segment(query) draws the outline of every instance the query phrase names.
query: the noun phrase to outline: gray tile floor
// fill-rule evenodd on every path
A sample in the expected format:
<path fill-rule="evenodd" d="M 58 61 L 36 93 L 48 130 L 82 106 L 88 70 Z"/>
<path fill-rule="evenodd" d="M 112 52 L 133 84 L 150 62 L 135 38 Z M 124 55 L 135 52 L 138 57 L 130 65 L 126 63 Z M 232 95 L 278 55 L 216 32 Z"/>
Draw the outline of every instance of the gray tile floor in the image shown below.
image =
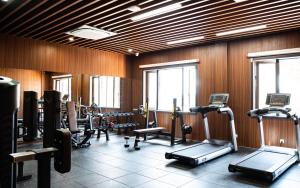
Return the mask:
<path fill-rule="evenodd" d="M 241 175 L 228 172 L 227 168 L 230 161 L 240 158 L 242 156 L 252 152 L 252 149 L 240 148 L 239 152 L 227 155 L 206 163 L 195 168 L 190 167 L 172 160 L 166 160 L 164 157 L 165 152 L 174 150 L 185 146 L 179 145 L 172 147 L 154 144 L 145 143 L 141 143 L 141 150 L 137 151 L 123 148 L 124 141 L 123 136 L 111 135 L 109 142 L 105 142 L 104 136 L 100 140 L 92 139 L 92 145 L 88 148 L 77 149 L 72 151 L 72 167 L 71 172 L 64 174 L 60 174 L 53 169 L 51 173 L 51 183 L 53 188 L 120 188 L 133 187 L 154 188 L 165 187 L 163 188 L 181 187 L 185 188 L 202 187 L 208 188 L 211 187 L 215 188 L 220 187 L 287 187 L 289 188 L 300 187 L 300 165 L 298 164 L 292 167 L 277 180 L 271 184 L 263 181 Z M 17 184 L 17 188 L 32 188 L 36 187 L 37 176 L 36 173 L 36 161 L 25 162 L 24 174 L 32 174 L 33 178 L 29 181 L 21 182 Z M 41 147 L 41 144 L 20 147 L 19 151 L 35 147 Z M 133 137 L 130 141 L 131 147 L 133 144 Z"/>

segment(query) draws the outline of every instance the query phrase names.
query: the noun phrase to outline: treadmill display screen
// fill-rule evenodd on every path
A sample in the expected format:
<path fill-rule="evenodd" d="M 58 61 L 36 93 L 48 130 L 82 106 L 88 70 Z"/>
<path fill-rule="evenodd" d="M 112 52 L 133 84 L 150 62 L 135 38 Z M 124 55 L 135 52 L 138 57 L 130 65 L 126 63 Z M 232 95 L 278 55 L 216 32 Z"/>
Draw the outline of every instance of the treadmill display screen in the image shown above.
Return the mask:
<path fill-rule="evenodd" d="M 229 94 L 225 93 L 221 93 L 219 94 L 211 94 L 210 98 L 209 103 L 213 105 L 227 104 L 229 98 Z"/>
<path fill-rule="evenodd" d="M 273 93 L 272 94 L 268 94 L 267 97 L 266 104 L 272 106 L 276 106 L 283 107 L 287 105 L 289 105 L 290 101 L 290 94 Z"/>

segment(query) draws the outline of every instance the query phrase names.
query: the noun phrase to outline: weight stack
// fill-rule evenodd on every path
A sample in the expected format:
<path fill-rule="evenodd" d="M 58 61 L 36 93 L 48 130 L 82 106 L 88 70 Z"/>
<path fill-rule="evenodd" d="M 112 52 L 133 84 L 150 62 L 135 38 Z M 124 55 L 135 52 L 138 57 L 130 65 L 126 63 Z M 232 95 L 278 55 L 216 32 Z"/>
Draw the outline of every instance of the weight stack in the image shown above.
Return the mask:
<path fill-rule="evenodd" d="M 10 188 L 16 186 L 15 181 L 15 165 L 13 165 L 11 160 L 9 154 L 16 152 L 16 148 L 17 122 L 17 113 L 19 106 L 19 93 L 20 87 L 18 82 L 9 78 L 0 76 L 0 188 Z"/>
<path fill-rule="evenodd" d="M 61 109 L 60 92 L 56 91 L 45 91 L 44 94 L 44 123 L 43 142 L 43 146 L 44 148 L 49 147 L 54 147 L 54 137 L 56 129 L 60 129 L 61 115 Z"/>
<path fill-rule="evenodd" d="M 33 91 L 24 91 L 24 95 L 23 112 L 23 124 L 26 129 L 27 129 L 27 133 L 23 138 L 24 141 L 31 141 L 35 140 L 37 136 L 38 118 L 38 106 L 37 92 Z"/>

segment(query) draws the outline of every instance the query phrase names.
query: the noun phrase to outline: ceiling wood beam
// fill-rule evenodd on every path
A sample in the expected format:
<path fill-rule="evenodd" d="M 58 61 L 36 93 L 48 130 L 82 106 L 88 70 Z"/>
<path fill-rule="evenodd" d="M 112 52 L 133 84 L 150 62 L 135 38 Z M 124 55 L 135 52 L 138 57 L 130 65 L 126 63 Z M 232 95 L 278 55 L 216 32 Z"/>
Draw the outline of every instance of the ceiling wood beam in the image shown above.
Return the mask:
<path fill-rule="evenodd" d="M 43 22 L 48 19 L 49 19 L 55 15 L 56 15 L 77 4 L 82 2 L 84 0 L 76 0 L 60 9 L 45 16 L 38 21 L 30 25 L 30 26 L 18 31 L 16 34 L 16 35 L 25 37 L 29 34 L 26 31 L 30 32 L 36 29 L 31 29 L 34 28 L 39 24 Z"/>

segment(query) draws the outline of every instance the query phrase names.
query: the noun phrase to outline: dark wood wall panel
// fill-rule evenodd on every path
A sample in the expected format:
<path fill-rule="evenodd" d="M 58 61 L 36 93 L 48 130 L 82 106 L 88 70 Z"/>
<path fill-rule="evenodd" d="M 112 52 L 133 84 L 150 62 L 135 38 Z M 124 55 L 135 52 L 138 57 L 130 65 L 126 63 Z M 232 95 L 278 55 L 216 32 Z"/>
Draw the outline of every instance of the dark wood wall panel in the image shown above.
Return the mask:
<path fill-rule="evenodd" d="M 29 39 L 20 38 L 11 36 L 0 35 L 0 75 L 6 75 L 6 69 L 9 68 L 20 69 L 20 71 L 16 70 L 8 76 L 27 84 L 25 86 L 26 90 L 36 90 L 40 93 L 44 91 L 36 88 L 41 85 L 41 77 L 37 78 L 35 73 L 46 75 L 43 78 L 47 89 L 53 89 L 51 75 L 43 72 L 45 71 L 50 72 L 54 72 L 57 74 L 73 74 L 72 85 L 72 100 L 77 101 L 81 95 L 84 104 L 89 104 L 89 75 L 105 75 L 118 76 L 123 78 L 130 77 L 129 67 L 128 66 L 127 57 L 123 54 L 70 46 Z M 126 99 L 123 105 L 128 109 L 131 108 L 126 104 L 132 105 L 129 99 L 130 95 L 126 94 Z M 129 88 L 121 92 L 122 93 L 131 91 L 130 85 L 126 84 Z M 29 70 L 25 72 L 21 69 L 28 69 L 32 70 L 32 76 Z M 21 97 L 21 102 L 23 101 Z"/>
<path fill-rule="evenodd" d="M 137 67 L 142 64 L 147 64 L 198 58 L 201 62 L 198 66 L 198 74 L 197 105 L 203 105 L 207 104 L 209 95 L 214 92 L 228 92 L 230 95 L 229 103 L 235 114 L 235 120 L 239 145 L 253 147 L 259 147 L 259 133 L 258 126 L 255 120 L 248 117 L 246 112 L 252 107 L 251 68 L 251 64 L 246 55 L 251 52 L 282 49 L 300 47 L 300 31 L 289 32 L 256 38 L 252 38 L 215 44 L 216 45 L 199 46 L 183 48 L 153 53 L 149 53 L 133 59 L 134 65 L 132 69 L 132 93 L 134 97 L 132 99 L 132 106 L 136 106 L 142 103 L 142 71 Z M 281 120 L 267 119 L 264 126 L 266 139 L 266 143 L 272 145 L 279 145 L 279 139 L 282 138 L 287 142 L 282 146 L 295 146 L 294 128 L 291 123 L 286 120 Z M 209 118 L 211 125 L 211 135 L 218 138 L 225 138 L 229 139 L 230 135 L 227 118 L 226 116 L 220 116 L 216 114 L 211 114 Z M 193 126 L 193 130 L 192 139 L 200 140 L 204 138 L 202 121 L 200 115 L 195 115 L 185 114 L 186 122 Z M 164 113 L 160 112 L 158 115 L 158 122 L 169 129 L 170 125 L 170 118 L 169 113 Z"/>
<path fill-rule="evenodd" d="M 38 97 L 40 97 L 43 93 L 43 91 L 48 89 L 48 80 L 47 75 L 40 71 L 31 70 L 17 69 L 4 68 L 0 68 L 0 74 L 1 76 L 5 76 L 11 78 L 20 82 L 20 107 L 18 113 L 18 117 L 22 118 L 23 114 L 23 92 L 26 91 L 35 91 L 38 93 Z"/>
<path fill-rule="evenodd" d="M 46 42 L 9 36 L 0 35 L 0 67 L 27 69 L 46 71 L 70 73 L 89 74 L 108 75 L 124 77 L 128 76 L 127 73 L 126 56 L 122 54 L 97 50 L 50 43 Z"/>

